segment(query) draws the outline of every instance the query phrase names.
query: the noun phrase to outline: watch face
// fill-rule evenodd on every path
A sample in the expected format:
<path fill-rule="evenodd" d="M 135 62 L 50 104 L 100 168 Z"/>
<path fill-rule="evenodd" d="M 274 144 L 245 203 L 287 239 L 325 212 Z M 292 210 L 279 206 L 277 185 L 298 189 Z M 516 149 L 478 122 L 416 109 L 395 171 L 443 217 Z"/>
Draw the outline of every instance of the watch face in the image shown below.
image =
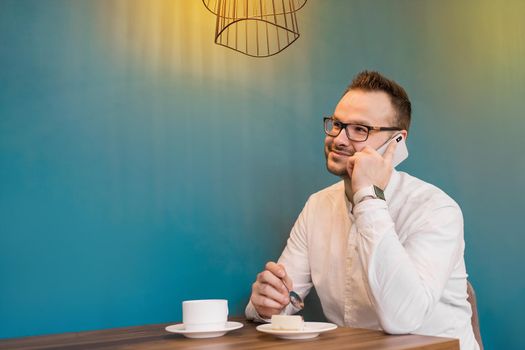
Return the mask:
<path fill-rule="evenodd" d="M 385 200 L 385 198 L 383 190 L 378 187 L 374 185 L 373 188 L 374 186 L 374 191 L 376 195 L 379 199 Z"/>

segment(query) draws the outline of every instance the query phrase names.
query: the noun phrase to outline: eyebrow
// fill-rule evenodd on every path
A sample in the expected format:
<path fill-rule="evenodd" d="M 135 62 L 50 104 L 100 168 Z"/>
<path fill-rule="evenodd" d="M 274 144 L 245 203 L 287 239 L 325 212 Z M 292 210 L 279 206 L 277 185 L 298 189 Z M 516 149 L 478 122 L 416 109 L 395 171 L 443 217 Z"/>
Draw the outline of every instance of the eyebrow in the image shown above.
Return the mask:
<path fill-rule="evenodd" d="M 370 124 L 361 120 L 359 120 L 355 121 L 355 120 L 348 123 L 346 122 L 344 122 L 335 116 L 332 116 L 334 120 L 338 121 L 345 124 L 352 124 L 357 125 L 370 126 Z"/>

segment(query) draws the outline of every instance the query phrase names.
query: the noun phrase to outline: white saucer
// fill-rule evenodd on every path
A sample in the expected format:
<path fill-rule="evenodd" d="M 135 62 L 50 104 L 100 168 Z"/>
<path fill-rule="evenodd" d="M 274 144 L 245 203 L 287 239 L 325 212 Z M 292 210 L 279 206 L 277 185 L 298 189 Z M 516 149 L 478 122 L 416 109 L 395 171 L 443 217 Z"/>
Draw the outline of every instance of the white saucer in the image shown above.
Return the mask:
<path fill-rule="evenodd" d="M 331 323 L 319 322 L 304 322 L 304 329 L 299 331 L 285 330 L 278 330 L 272 329 L 272 324 L 265 324 L 257 326 L 256 329 L 261 332 L 271 334 L 279 338 L 286 339 L 308 339 L 317 337 L 321 333 L 333 330 L 337 328 L 337 325 Z"/>
<path fill-rule="evenodd" d="M 220 329 L 201 331 L 203 330 L 186 330 L 183 323 L 172 325 L 165 327 L 166 331 L 174 333 L 181 334 L 189 338 L 208 338 L 219 337 L 230 331 L 238 329 L 244 326 L 241 322 L 235 322 L 227 321 L 226 326 Z"/>

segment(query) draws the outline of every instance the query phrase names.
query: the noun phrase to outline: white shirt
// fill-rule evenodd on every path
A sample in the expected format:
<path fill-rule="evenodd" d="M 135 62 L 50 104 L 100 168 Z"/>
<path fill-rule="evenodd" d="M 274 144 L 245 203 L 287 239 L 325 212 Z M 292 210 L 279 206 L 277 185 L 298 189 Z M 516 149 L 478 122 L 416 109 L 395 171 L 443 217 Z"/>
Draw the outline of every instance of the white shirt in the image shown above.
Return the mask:
<path fill-rule="evenodd" d="M 316 289 L 326 318 L 338 325 L 383 330 L 394 335 L 410 333 L 455 338 L 459 338 L 462 350 L 478 350 L 471 325 L 471 307 L 467 300 L 466 273 L 464 258 L 463 218 L 459 206 L 440 189 L 405 173 L 394 171 L 385 192 L 386 201 L 378 199 L 369 199 L 357 204 L 354 209 L 346 197 L 342 181 L 314 194 L 310 197 L 295 224 L 279 261 L 284 265 L 293 282 L 294 290 L 304 298 L 313 285 Z M 248 319 L 262 320 L 250 302 L 245 310 Z M 282 312 L 289 314 L 297 311 L 290 305 Z"/>

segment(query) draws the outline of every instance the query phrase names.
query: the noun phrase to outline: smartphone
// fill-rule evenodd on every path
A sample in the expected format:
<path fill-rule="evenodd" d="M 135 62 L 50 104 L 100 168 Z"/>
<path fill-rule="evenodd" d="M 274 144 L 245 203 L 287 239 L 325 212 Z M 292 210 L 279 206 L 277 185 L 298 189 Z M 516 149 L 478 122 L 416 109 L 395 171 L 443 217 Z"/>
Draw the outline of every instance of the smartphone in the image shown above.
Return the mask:
<path fill-rule="evenodd" d="M 377 148 L 377 152 L 382 155 L 384 154 L 390 142 L 396 142 L 398 143 L 393 156 L 393 167 L 396 167 L 398 165 L 408 157 L 408 151 L 405 140 L 404 136 L 401 134 L 396 134 L 389 140 L 378 149 Z"/>

